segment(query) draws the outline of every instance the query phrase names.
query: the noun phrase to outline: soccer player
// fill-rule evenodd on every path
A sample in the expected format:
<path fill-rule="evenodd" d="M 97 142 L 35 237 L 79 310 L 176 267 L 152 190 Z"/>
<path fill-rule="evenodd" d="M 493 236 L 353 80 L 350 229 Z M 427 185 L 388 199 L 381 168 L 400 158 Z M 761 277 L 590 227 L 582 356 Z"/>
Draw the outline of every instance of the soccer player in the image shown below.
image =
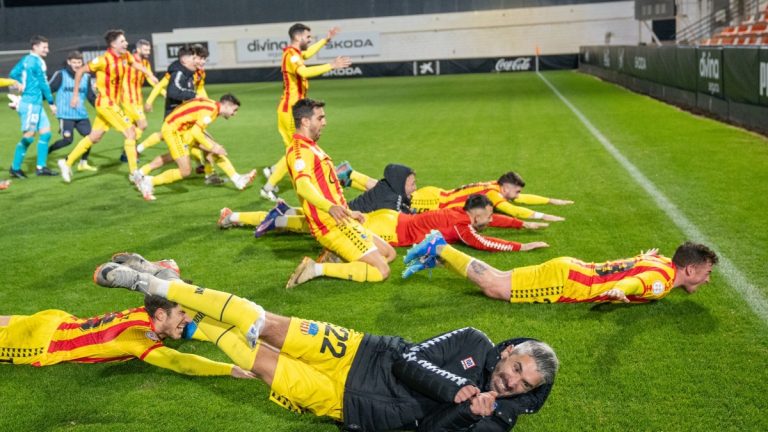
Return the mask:
<path fill-rule="evenodd" d="M 144 175 L 139 184 L 139 188 L 145 200 L 155 200 L 153 192 L 155 186 L 176 182 L 191 174 L 189 146 L 195 144 L 220 157 L 226 157 L 226 152 L 222 146 L 210 141 L 205 133 L 205 129 L 220 116 L 227 119 L 235 115 L 240 105 L 240 101 L 234 96 L 230 94 L 224 94 L 218 102 L 203 98 L 190 100 L 174 109 L 165 119 L 161 131 L 172 158 L 176 163 L 178 168 L 167 170 L 155 177 Z M 253 180 L 256 171 L 252 171 L 249 175 L 242 176 L 234 174 L 236 179 L 235 184 L 238 189 L 242 189 Z M 226 158 L 230 168 L 233 173 L 234 169 Z"/>
<path fill-rule="evenodd" d="M 126 70 L 126 76 L 122 91 L 122 107 L 124 112 L 135 126 L 136 132 L 136 140 L 139 140 L 147 126 L 147 120 L 144 112 L 144 108 L 142 88 L 146 79 L 150 76 L 154 78 L 149 58 L 151 54 L 151 42 L 141 39 L 136 42 L 135 50 L 132 54 L 134 64 L 140 64 L 145 70 L 145 73 L 141 73 L 136 69 L 130 68 Z"/>
<path fill-rule="evenodd" d="M 292 107 L 299 100 L 307 97 L 309 85 L 308 79 L 321 75 L 333 69 L 351 66 L 351 60 L 347 57 L 339 56 L 330 63 L 313 66 L 305 66 L 304 60 L 311 58 L 341 30 L 336 27 L 330 29 L 326 37 L 311 45 L 312 39 L 311 29 L 304 24 L 296 23 L 289 28 L 290 45 L 284 49 L 281 64 L 281 71 L 283 79 L 283 92 L 277 109 L 278 129 L 286 148 L 292 145 L 295 128 Z M 287 173 L 287 168 L 284 156 L 270 168 L 265 168 L 264 173 L 267 178 L 267 182 L 262 188 L 260 193 L 263 198 L 276 201 L 277 184 Z"/>
<path fill-rule="evenodd" d="M 435 231 L 427 236 L 423 241 L 409 250 L 405 257 L 406 267 L 402 277 L 406 278 L 418 271 L 435 266 L 439 258 L 447 267 L 476 284 L 487 297 L 513 303 L 604 302 L 642 303 L 663 298 L 675 287 L 680 287 L 689 294 L 694 293 L 700 285 L 708 282 L 712 268 L 718 261 L 717 254 L 702 244 L 687 242 L 677 248 L 672 259 L 659 255 L 657 249 L 652 249 L 634 257 L 599 263 L 588 263 L 572 257 L 560 257 L 541 264 L 501 271 L 446 244 L 440 233 Z"/>
<path fill-rule="evenodd" d="M 164 297 L 196 312 L 194 320 L 207 339 L 213 341 L 241 368 L 248 369 L 270 386 L 271 400 L 290 410 L 328 417 L 343 424 L 345 430 L 454 430 L 505 431 L 515 425 L 518 415 L 540 410 L 550 392 L 559 364 L 556 354 L 546 343 L 526 338 L 516 338 L 494 345 L 484 333 L 470 327 L 454 330 L 419 343 L 411 343 L 398 336 L 377 336 L 322 322 L 281 316 L 266 311 L 255 303 L 228 293 L 191 285 L 176 279 L 165 280 L 138 270 L 147 270 L 142 266 L 133 267 L 110 262 L 96 269 L 94 280 L 103 287 L 120 287 Z"/>
<path fill-rule="evenodd" d="M 296 129 L 292 145 L 286 150 L 286 161 L 292 181 L 311 232 L 321 245 L 346 261 L 342 263 L 317 263 L 308 257 L 304 258 L 288 281 L 286 289 L 320 276 L 324 276 L 360 282 L 379 282 L 389 277 L 389 264 L 396 256 L 394 249 L 384 241 L 361 225 L 365 218 L 361 213 L 348 208 L 331 159 L 317 143 L 326 124 L 326 119 L 323 102 L 302 98 L 292 108 Z"/>
<path fill-rule="evenodd" d="M 80 141 L 66 159 L 59 159 L 58 164 L 62 172 L 62 177 L 66 183 L 70 183 L 72 178 L 72 165 L 94 144 L 100 141 L 106 131 L 113 127 L 124 135 L 124 150 L 128 159 L 129 171 L 129 177 L 137 186 L 141 178 L 141 174 L 138 170 L 136 148 L 136 134 L 134 126 L 121 107 L 121 99 L 123 87 L 128 68 L 133 68 L 144 74 L 151 83 L 156 84 L 158 80 L 152 75 L 140 64 L 134 61 L 134 57 L 127 51 L 128 43 L 123 30 L 108 30 L 105 35 L 105 40 L 108 47 L 107 52 L 103 55 L 93 59 L 90 63 L 76 72 L 73 95 L 69 106 L 75 107 L 80 103 L 79 86 L 84 74 L 88 72 L 94 73 L 97 90 L 96 107 L 96 116 L 91 133 Z"/>
<path fill-rule="evenodd" d="M 16 147 L 10 171 L 11 177 L 20 178 L 27 178 L 21 167 L 25 155 L 28 148 L 34 140 L 35 134 L 38 134 L 36 176 L 55 176 L 59 174 L 47 168 L 48 144 L 51 136 L 50 129 L 50 123 L 42 104 L 43 98 L 47 101 L 53 114 L 56 115 L 56 108 L 46 75 L 46 64 L 44 59 L 49 51 L 48 39 L 37 34 L 30 39 L 31 50 L 29 54 L 24 56 L 13 68 L 9 77 L 21 84 L 22 94 L 17 110 L 21 123 L 22 136 Z"/>
<path fill-rule="evenodd" d="M 50 146 L 48 150 L 49 154 L 72 143 L 75 129 L 83 138 L 91 133 L 92 128 L 84 102 L 80 100 L 76 107 L 71 107 L 70 103 L 74 88 L 74 78 L 77 70 L 83 67 L 83 54 L 78 51 L 71 51 L 67 59 L 67 67 L 60 69 L 53 74 L 49 83 L 52 92 L 56 94 L 55 101 L 59 123 L 61 138 Z M 85 74 L 80 83 L 79 93 L 86 94 L 89 102 L 93 105 L 95 101 L 95 95 L 90 74 Z M 77 171 L 96 171 L 96 168 L 88 164 L 90 149 L 82 155 L 77 167 Z"/>
<path fill-rule="evenodd" d="M 181 353 L 162 344 L 164 339 L 180 339 L 190 319 L 178 304 L 158 296 L 145 296 L 144 306 L 89 318 L 79 318 L 60 310 L 45 310 L 29 316 L 16 315 L 0 317 L 0 363 L 42 367 L 64 362 L 89 363 L 122 362 L 137 358 L 152 365 L 188 375 L 211 376 L 232 376 L 238 378 L 253 378 L 252 373 L 245 371 L 236 365 L 213 361 L 197 355 Z"/>

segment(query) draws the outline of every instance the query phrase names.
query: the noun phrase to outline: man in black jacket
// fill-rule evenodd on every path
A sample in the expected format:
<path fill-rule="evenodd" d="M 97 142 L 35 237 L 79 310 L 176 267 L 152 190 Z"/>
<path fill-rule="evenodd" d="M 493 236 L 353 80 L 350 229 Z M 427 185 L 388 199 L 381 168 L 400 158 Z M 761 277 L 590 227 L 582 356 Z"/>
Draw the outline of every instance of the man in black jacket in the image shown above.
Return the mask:
<path fill-rule="evenodd" d="M 196 97 L 196 93 L 194 81 L 194 74 L 197 69 L 195 64 L 193 51 L 189 48 L 183 47 L 179 50 L 178 59 L 169 65 L 167 72 L 170 76 L 165 101 L 165 117 L 179 105 L 185 101 L 192 99 Z"/>
<path fill-rule="evenodd" d="M 332 418 L 349 431 L 370 431 L 400 429 L 431 431 L 447 430 L 504 431 L 512 428 L 518 415 L 534 412 L 541 408 L 551 389 L 558 366 L 558 360 L 553 350 L 545 343 L 529 339 L 512 339 L 495 346 L 483 332 L 469 327 L 451 331 L 417 344 L 411 343 L 397 336 L 376 336 L 322 322 L 285 317 L 267 312 L 259 305 L 229 293 L 193 286 L 171 276 L 163 279 L 154 276 L 168 275 L 167 271 L 135 254 L 119 254 L 121 264 L 110 262 L 98 267 L 93 278 L 101 286 L 126 288 L 146 294 L 158 295 L 181 304 L 197 325 L 196 330 L 218 346 L 241 368 L 250 370 L 272 388 L 270 399 L 288 409 Z"/>
<path fill-rule="evenodd" d="M 385 167 L 384 174 L 384 178 L 379 181 L 371 188 L 349 202 L 349 208 L 364 213 L 369 213 L 381 209 L 389 209 L 405 213 L 411 213 L 410 205 L 412 193 L 416 190 L 416 179 L 414 171 L 410 168 L 406 166 L 397 164 L 390 164 Z"/>

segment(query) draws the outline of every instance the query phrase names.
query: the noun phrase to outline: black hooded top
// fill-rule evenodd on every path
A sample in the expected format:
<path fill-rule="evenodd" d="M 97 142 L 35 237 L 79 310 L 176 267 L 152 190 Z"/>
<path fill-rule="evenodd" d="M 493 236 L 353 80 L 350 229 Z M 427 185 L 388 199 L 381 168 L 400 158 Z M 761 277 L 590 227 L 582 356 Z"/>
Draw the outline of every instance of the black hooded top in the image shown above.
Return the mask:
<path fill-rule="evenodd" d="M 411 213 L 410 204 L 410 198 L 406 196 L 405 189 L 406 178 L 415 172 L 407 166 L 396 164 L 390 164 L 385 167 L 383 179 L 379 180 L 375 186 L 349 202 L 349 208 L 353 210 L 368 213 L 380 209 L 390 209 L 405 213 Z"/>

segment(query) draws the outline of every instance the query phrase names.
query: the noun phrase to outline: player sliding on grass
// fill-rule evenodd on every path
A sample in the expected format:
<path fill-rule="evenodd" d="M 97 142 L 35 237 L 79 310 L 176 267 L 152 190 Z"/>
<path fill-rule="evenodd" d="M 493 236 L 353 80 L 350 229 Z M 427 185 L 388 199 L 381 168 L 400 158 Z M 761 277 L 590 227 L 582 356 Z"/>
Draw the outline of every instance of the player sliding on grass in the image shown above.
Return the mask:
<path fill-rule="evenodd" d="M 572 204 L 573 201 L 520 193 L 526 183 L 519 174 L 512 172 L 506 172 L 497 181 L 474 183 L 447 190 L 432 186 L 428 186 L 417 189 L 412 194 L 410 207 L 413 212 L 423 212 L 446 208 L 461 207 L 469 196 L 473 194 L 482 194 L 488 196 L 496 211 L 515 217 L 523 219 L 539 219 L 547 221 L 564 221 L 562 217 L 550 215 L 514 205 L 510 201 L 520 204 L 535 205 L 543 204 L 564 205 Z M 336 167 L 337 175 L 345 186 L 350 186 L 363 191 L 368 190 L 377 185 L 377 181 L 353 169 L 349 163 L 345 161 Z"/>
<path fill-rule="evenodd" d="M 463 253 L 447 244 L 439 232 L 433 231 L 422 242 L 410 249 L 404 258 L 406 266 L 402 277 L 406 278 L 423 269 L 435 267 L 439 258 L 448 268 L 472 281 L 490 298 L 516 303 L 603 302 L 642 303 L 663 298 L 675 287 L 681 287 L 688 293 L 694 293 L 700 285 L 708 282 L 712 268 L 718 261 L 717 254 L 704 245 L 688 242 L 678 247 L 672 259 L 659 255 L 657 249 L 652 249 L 634 257 L 599 263 L 588 263 L 571 257 L 560 257 L 541 264 L 502 271 Z"/>
<path fill-rule="evenodd" d="M 249 370 L 271 387 L 270 399 L 289 410 L 325 416 L 343 424 L 344 430 L 366 431 L 383 430 L 448 430 L 505 431 L 514 426 L 518 415 L 538 411 L 550 392 L 558 366 L 558 360 L 553 350 L 542 342 L 524 338 L 511 339 L 495 346 L 484 333 L 469 327 L 451 331 L 417 344 L 411 343 L 397 336 L 377 336 L 317 321 L 286 317 L 267 312 L 255 303 L 228 293 L 186 284 L 172 276 L 167 281 L 151 275 L 156 269 L 144 259 L 125 262 L 130 266 L 113 263 L 104 264 L 95 271 L 94 280 L 101 286 L 126 288 L 150 295 L 158 295 L 196 311 L 197 330 L 213 341 L 241 368 Z"/>
<path fill-rule="evenodd" d="M 213 361 L 196 355 L 181 353 L 162 344 L 163 338 L 180 339 L 190 319 L 177 304 L 159 296 L 145 296 L 144 306 L 85 319 L 79 318 L 60 310 L 45 310 L 29 316 L 16 315 L 0 317 L 0 363 L 39 366 L 47 366 L 63 362 L 88 363 L 120 362 L 138 358 L 152 365 L 190 375 L 214 375 L 253 378 L 252 374 L 235 365 Z M 157 274 L 164 277 L 177 276 L 176 272 L 156 265 Z M 113 259 L 122 262 L 135 257 L 119 253 Z"/>

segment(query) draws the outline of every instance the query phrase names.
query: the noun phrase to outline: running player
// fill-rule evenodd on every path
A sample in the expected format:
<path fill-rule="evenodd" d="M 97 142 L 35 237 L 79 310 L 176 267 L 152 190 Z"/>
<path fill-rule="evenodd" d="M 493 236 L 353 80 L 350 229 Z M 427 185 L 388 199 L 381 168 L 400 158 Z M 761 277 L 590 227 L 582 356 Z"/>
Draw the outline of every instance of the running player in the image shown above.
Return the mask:
<path fill-rule="evenodd" d="M 123 87 L 121 101 L 123 110 L 135 126 L 136 134 L 136 139 L 138 142 L 147 126 L 147 121 L 144 108 L 142 88 L 146 79 L 150 76 L 154 78 L 154 76 L 149 59 L 152 47 L 150 42 L 144 39 L 141 39 L 136 42 L 135 50 L 132 54 L 133 62 L 142 66 L 147 72 L 141 74 L 138 70 L 130 68 L 126 70 L 126 76 Z"/>
<path fill-rule="evenodd" d="M 163 297 L 196 311 L 194 320 L 207 339 L 213 341 L 240 367 L 250 370 L 271 388 L 270 399 L 285 408 L 300 413 L 307 412 L 342 422 L 344 430 L 449 430 L 506 431 L 513 427 L 519 415 L 539 411 L 551 390 L 559 364 L 556 354 L 547 344 L 527 338 L 510 339 L 495 346 L 482 331 L 467 327 L 451 331 L 419 343 L 411 343 L 398 336 L 376 336 L 322 322 L 281 316 L 265 311 L 261 306 L 232 294 L 187 284 L 177 279 L 164 280 L 153 276 L 147 266 L 120 265 L 113 262 L 99 266 L 93 278 L 103 287 L 121 287 Z"/>
<path fill-rule="evenodd" d="M 312 39 L 311 29 L 304 24 L 298 23 L 291 26 L 289 30 L 290 45 L 284 49 L 281 64 L 281 70 L 283 81 L 283 92 L 277 109 L 278 129 L 286 148 L 292 145 L 295 128 L 292 107 L 298 100 L 308 97 L 309 79 L 323 74 L 333 69 L 351 66 L 351 60 L 347 57 L 337 57 L 330 63 L 313 66 L 305 66 L 304 60 L 311 58 L 341 30 L 336 27 L 330 29 L 326 37 L 311 45 Z M 259 193 L 263 198 L 276 201 L 277 184 L 287 173 L 288 168 L 285 163 L 285 155 L 271 167 L 265 168 L 264 173 L 268 180 Z"/>
<path fill-rule="evenodd" d="M 409 250 L 405 257 L 406 267 L 402 277 L 406 278 L 418 271 L 435 266 L 439 258 L 448 268 L 472 281 L 490 298 L 516 303 L 605 302 L 642 303 L 663 298 L 675 287 L 680 287 L 689 294 L 695 292 L 700 285 L 708 282 L 712 268 L 718 261 L 717 254 L 704 245 L 688 242 L 678 247 L 672 259 L 659 255 L 657 249 L 652 249 L 634 257 L 599 263 L 590 263 L 568 257 L 560 257 L 539 265 L 517 268 L 507 271 L 500 271 L 447 245 L 439 232 L 433 231 L 420 243 Z"/>
<path fill-rule="evenodd" d="M 14 156 L 10 169 L 10 176 L 23 179 L 27 177 L 22 168 L 22 163 L 27 150 L 34 140 L 35 134 L 38 134 L 36 176 L 55 176 L 59 174 L 47 168 L 48 144 L 51 137 L 49 120 L 42 104 L 44 98 L 47 102 L 53 114 L 56 115 L 56 108 L 46 75 L 46 64 L 44 59 L 49 51 L 48 41 L 44 36 L 37 35 L 32 37 L 30 41 L 31 49 L 30 53 L 22 58 L 13 68 L 10 73 L 10 77 L 19 83 L 22 90 L 22 95 L 17 107 L 17 111 L 21 121 L 21 128 L 22 136 L 15 149 Z"/>
<path fill-rule="evenodd" d="M 395 250 L 383 240 L 362 226 L 364 215 L 348 208 L 331 159 L 317 143 L 326 123 L 324 103 L 308 99 L 300 99 L 292 109 L 296 127 L 292 145 L 286 150 L 286 160 L 291 178 L 312 235 L 326 248 L 348 262 L 342 263 L 317 263 L 308 257 L 304 258 L 288 281 L 286 288 L 290 288 L 314 278 L 324 276 L 360 282 L 379 282 L 389 277 L 389 264 L 396 256 Z"/>
<path fill-rule="evenodd" d="M 105 54 L 94 59 L 86 66 L 78 70 L 75 76 L 75 86 L 70 106 L 75 107 L 79 102 L 79 87 L 83 74 L 90 72 L 94 73 L 97 87 L 96 110 L 96 116 L 91 133 L 80 141 L 75 148 L 68 156 L 66 160 L 62 159 L 58 161 L 65 182 L 70 183 L 72 178 L 72 165 L 94 144 L 100 141 L 106 131 L 113 127 L 124 135 L 124 150 L 128 159 L 129 171 L 129 177 L 137 186 L 141 179 L 141 174 L 138 170 L 136 148 L 136 132 L 130 120 L 121 108 L 120 103 L 127 70 L 130 66 L 145 74 L 148 80 L 153 84 L 157 84 L 157 79 L 152 75 L 127 52 L 128 43 L 122 30 L 110 30 L 104 35 L 108 48 Z"/>

